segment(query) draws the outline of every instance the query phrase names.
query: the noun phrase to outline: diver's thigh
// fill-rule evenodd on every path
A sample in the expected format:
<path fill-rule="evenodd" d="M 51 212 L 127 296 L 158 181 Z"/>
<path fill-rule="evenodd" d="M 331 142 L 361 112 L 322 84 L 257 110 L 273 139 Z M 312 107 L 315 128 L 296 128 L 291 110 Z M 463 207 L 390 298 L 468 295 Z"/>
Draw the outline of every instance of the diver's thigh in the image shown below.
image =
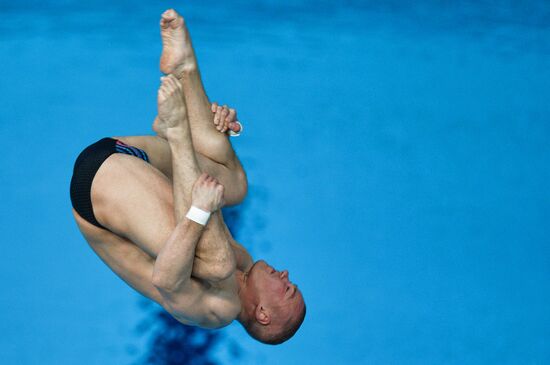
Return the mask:
<path fill-rule="evenodd" d="M 145 296 L 155 301 L 162 305 L 162 297 L 151 281 L 154 259 L 132 242 L 111 232 L 93 225 L 85 220 L 73 209 L 72 211 L 79 229 L 91 248 L 112 271 L 130 286 Z"/>
<path fill-rule="evenodd" d="M 246 195 L 248 186 L 246 174 L 236 154 L 232 153 L 231 158 L 225 165 L 219 163 L 199 152 L 195 151 L 198 164 L 201 170 L 218 179 L 225 188 L 225 200 L 227 205 L 232 205 L 240 203 Z M 172 171 L 171 152 L 167 141 L 157 136 L 126 136 L 124 137 L 113 137 L 127 144 L 144 150 L 148 155 L 150 163 L 165 175 L 171 182 L 172 176 Z"/>
<path fill-rule="evenodd" d="M 173 204 L 172 185 L 168 178 L 152 165 L 136 157 L 124 154 L 116 153 L 105 160 L 97 172 L 92 183 L 91 196 L 94 214 L 99 223 L 112 232 L 131 241 L 152 257 L 156 257 L 176 225 Z M 183 193 L 191 195 L 190 191 Z"/>

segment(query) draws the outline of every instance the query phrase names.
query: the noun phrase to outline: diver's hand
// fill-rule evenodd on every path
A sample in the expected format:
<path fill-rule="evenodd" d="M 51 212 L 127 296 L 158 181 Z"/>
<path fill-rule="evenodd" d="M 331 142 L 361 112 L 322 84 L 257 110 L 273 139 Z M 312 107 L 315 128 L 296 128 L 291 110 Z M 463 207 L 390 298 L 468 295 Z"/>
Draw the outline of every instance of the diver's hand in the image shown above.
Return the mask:
<path fill-rule="evenodd" d="M 230 130 L 237 133 L 240 132 L 240 126 L 238 123 L 236 110 L 227 106 L 228 105 L 220 106 L 215 102 L 211 106 L 211 110 L 214 115 L 214 123 L 217 130 L 224 133 Z"/>
<path fill-rule="evenodd" d="M 223 206 L 224 200 L 223 198 L 224 188 L 217 180 L 206 173 L 203 173 L 196 181 L 193 186 L 192 193 L 192 205 L 205 211 L 209 212 L 213 212 L 219 209 Z"/>

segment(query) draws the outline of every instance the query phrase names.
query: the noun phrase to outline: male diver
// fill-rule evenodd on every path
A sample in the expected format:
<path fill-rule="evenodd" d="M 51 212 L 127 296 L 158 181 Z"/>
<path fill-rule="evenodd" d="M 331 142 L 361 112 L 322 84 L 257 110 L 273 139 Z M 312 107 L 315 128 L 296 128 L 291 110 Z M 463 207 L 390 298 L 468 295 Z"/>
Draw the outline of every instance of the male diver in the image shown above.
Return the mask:
<path fill-rule="evenodd" d="M 163 48 L 159 67 L 165 76 L 158 92 L 158 114 L 153 127 L 158 136 L 138 136 L 105 138 L 87 147 L 76 160 L 71 185 L 71 197 L 74 217 L 81 232 L 95 253 L 122 279 L 137 291 L 158 303 L 181 323 L 213 329 L 223 327 L 235 320 L 239 321 L 253 338 L 267 344 L 279 344 L 293 336 L 303 321 L 306 312 L 304 299 L 299 289 L 289 279 L 288 271 L 277 271 L 262 260 L 254 262 L 246 249 L 234 240 L 224 222 L 220 209 L 225 204 L 239 204 L 248 192 L 246 175 L 229 141 L 228 133 L 239 133 L 243 127 L 237 122 L 234 110 L 210 103 L 203 86 L 189 33 L 181 16 L 171 9 L 162 14 L 160 25 Z"/>

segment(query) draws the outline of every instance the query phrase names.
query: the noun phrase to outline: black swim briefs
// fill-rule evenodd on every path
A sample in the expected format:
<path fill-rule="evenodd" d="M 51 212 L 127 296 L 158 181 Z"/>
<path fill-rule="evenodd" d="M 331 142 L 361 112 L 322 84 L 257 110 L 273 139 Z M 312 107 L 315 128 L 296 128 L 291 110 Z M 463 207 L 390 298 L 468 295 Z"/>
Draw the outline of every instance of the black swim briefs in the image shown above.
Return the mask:
<path fill-rule="evenodd" d="M 91 188 L 94 177 L 100 167 L 107 158 L 114 153 L 123 153 L 137 157 L 149 163 L 149 159 L 145 151 L 135 147 L 127 145 L 120 141 L 112 138 L 106 137 L 92 144 L 84 149 L 77 158 L 74 167 L 70 187 L 70 196 L 72 205 L 81 217 L 90 223 L 100 228 L 107 229 L 99 223 L 95 217 L 92 206 L 91 197 Z"/>

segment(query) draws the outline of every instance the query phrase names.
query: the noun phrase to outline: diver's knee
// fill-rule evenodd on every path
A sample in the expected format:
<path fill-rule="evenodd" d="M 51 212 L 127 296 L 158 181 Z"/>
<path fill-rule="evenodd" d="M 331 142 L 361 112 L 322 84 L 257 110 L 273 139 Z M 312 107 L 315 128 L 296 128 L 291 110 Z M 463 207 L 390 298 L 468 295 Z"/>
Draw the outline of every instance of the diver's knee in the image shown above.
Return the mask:
<path fill-rule="evenodd" d="M 246 174 L 243 169 L 239 169 L 231 174 L 235 175 L 231 180 L 231 188 L 226 190 L 226 205 L 235 205 L 241 203 L 245 198 L 247 194 L 248 190 L 248 182 Z"/>
<path fill-rule="evenodd" d="M 247 194 L 248 190 L 248 182 L 246 174 L 242 168 L 237 172 L 237 179 L 236 177 L 238 189 L 237 190 L 237 196 L 240 202 L 244 200 Z"/>

